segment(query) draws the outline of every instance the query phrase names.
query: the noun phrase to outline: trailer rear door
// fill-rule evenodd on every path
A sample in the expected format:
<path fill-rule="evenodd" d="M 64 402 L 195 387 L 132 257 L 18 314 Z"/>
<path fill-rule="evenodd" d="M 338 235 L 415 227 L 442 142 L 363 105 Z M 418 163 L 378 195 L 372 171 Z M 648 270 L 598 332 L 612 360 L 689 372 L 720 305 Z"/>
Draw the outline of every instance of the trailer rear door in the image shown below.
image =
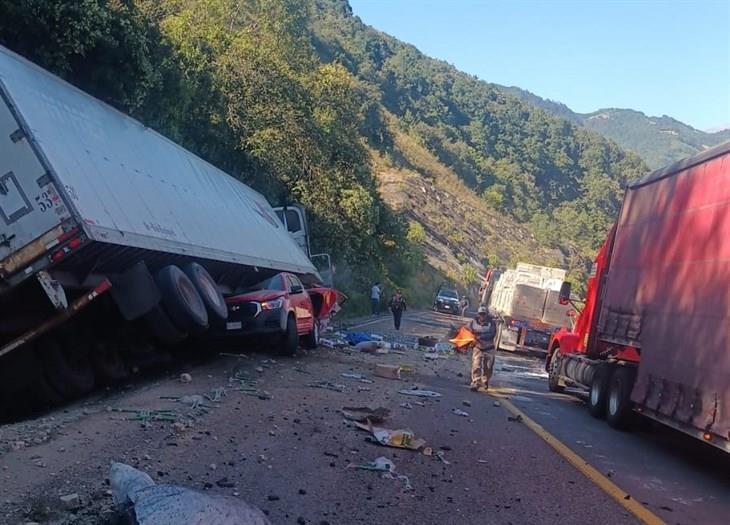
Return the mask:
<path fill-rule="evenodd" d="M 62 201 L 54 184 L 29 142 L 18 121 L 9 107 L 8 100 L 4 95 L 0 99 L 0 263 L 6 259 L 59 225 L 69 217 L 69 213 Z"/>

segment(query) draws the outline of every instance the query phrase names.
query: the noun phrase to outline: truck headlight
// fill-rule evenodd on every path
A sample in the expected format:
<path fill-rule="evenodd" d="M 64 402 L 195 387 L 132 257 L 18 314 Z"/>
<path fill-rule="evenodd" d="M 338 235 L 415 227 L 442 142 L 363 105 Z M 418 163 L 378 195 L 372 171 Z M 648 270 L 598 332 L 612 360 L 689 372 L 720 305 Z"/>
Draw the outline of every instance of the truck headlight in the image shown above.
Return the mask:
<path fill-rule="evenodd" d="M 273 300 L 267 301 L 260 303 L 261 305 L 262 310 L 273 310 L 281 308 L 283 305 L 283 299 L 275 299 Z"/>

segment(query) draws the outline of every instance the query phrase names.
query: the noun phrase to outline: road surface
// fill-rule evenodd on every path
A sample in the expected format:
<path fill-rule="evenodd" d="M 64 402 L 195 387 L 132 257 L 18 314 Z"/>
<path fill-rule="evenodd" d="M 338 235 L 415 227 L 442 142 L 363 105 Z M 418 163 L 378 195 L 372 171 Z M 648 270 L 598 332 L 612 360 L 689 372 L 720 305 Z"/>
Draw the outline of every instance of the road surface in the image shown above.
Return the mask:
<path fill-rule="evenodd" d="M 636 433 L 618 433 L 590 418 L 579 400 L 569 396 L 548 394 L 539 361 L 509 354 L 498 356 L 494 395 L 472 393 L 467 387 L 467 357 L 458 355 L 443 359 L 425 359 L 423 351 L 407 350 L 404 354 L 370 355 L 347 349 L 321 348 L 288 360 L 260 352 L 217 356 L 201 363 L 179 365 L 162 373 L 98 393 L 75 404 L 0 427 L 0 523 L 116 524 L 107 479 L 110 461 L 123 461 L 147 472 L 159 483 L 175 483 L 210 493 L 238 497 L 264 510 L 274 524 L 405 523 L 432 524 L 543 524 L 641 523 L 638 518 L 562 457 L 522 421 L 516 420 L 504 407 L 512 402 L 667 523 L 725 523 L 730 509 L 727 460 L 666 432 L 642 430 Z M 387 407 L 391 412 L 383 427 L 410 429 L 432 449 L 432 454 L 377 445 L 339 413 L 343 406 Z M 454 318 L 429 312 L 406 313 L 403 332 L 444 338 Z M 391 480 L 376 472 L 354 468 L 384 456 L 397 466 Z M 387 334 L 390 320 L 382 316 L 354 323 L 358 329 Z M 373 372 L 378 363 L 401 365 L 405 371 L 401 380 L 376 377 Z M 412 397 L 398 392 L 416 387 L 441 393 L 438 399 Z M 193 408 L 174 398 L 206 393 L 202 407 Z M 78 493 L 81 507 L 70 510 L 59 497 Z M 154 420 L 163 410 L 176 421 Z M 192 382 L 180 382 L 180 372 L 190 372 Z M 363 374 L 365 382 L 341 374 Z"/>

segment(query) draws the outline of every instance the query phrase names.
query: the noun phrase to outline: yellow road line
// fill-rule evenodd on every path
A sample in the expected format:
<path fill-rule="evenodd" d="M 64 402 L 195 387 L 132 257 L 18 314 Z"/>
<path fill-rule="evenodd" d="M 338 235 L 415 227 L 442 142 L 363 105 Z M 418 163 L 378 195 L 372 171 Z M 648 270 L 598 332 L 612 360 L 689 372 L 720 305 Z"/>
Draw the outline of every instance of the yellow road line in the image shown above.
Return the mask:
<path fill-rule="evenodd" d="M 515 416 L 519 417 L 524 424 L 534 432 L 577 469 L 626 509 L 647 525 L 661 525 L 666 522 L 654 514 L 592 466 L 586 461 L 529 417 L 512 403 L 503 397 L 493 396 L 498 399 L 505 408 Z"/>

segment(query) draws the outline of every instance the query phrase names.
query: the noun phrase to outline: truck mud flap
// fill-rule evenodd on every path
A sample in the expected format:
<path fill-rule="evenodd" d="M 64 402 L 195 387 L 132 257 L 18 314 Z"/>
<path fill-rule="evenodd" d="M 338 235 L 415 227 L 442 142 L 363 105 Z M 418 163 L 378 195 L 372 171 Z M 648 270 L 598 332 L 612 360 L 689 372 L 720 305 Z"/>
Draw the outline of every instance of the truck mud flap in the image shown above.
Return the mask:
<path fill-rule="evenodd" d="M 124 273 L 114 275 L 109 277 L 112 287 L 110 293 L 122 316 L 125 320 L 130 321 L 141 317 L 151 311 L 161 301 L 161 293 L 155 282 L 144 261 L 140 261 Z"/>

